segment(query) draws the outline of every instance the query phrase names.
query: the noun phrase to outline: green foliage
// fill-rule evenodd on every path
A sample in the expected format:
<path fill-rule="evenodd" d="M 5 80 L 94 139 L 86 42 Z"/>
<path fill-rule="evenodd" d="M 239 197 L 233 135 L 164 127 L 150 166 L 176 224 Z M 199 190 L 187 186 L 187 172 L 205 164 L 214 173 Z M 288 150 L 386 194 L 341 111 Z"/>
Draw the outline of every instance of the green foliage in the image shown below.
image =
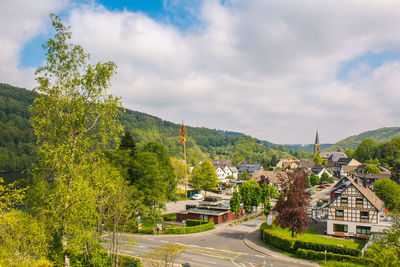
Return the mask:
<path fill-rule="evenodd" d="M 239 174 L 238 175 L 238 179 L 241 180 L 245 180 L 245 181 L 250 179 L 251 177 L 247 169 L 246 170 L 242 172 Z"/>
<path fill-rule="evenodd" d="M 364 168 L 363 172 L 367 174 L 377 174 L 381 173 L 381 171 L 377 166 L 373 165 L 368 165 Z"/>
<path fill-rule="evenodd" d="M 399 185 L 395 182 L 389 179 L 380 179 L 374 183 L 374 190 L 376 194 L 380 199 L 384 201 L 386 207 L 391 211 L 395 210 L 399 210 L 400 206 L 400 185 Z"/>
<path fill-rule="evenodd" d="M 387 128 L 382 128 L 370 131 L 364 132 L 358 135 L 348 137 L 338 142 L 328 149 L 331 151 L 336 151 L 337 148 L 344 150 L 348 148 L 352 149 L 356 149 L 357 147 L 364 139 L 369 138 L 374 140 L 380 143 L 388 142 L 390 140 L 394 138 L 400 138 L 400 127 L 385 127 Z"/>
<path fill-rule="evenodd" d="M 294 241 L 288 238 L 282 237 L 278 235 L 276 235 L 274 230 L 270 229 L 266 229 L 262 231 L 262 236 L 265 241 L 270 244 L 277 248 L 281 249 L 285 251 L 292 252 Z"/>
<path fill-rule="evenodd" d="M 340 261 L 347 261 L 364 265 L 369 265 L 370 261 L 369 260 L 364 258 L 346 255 L 338 254 L 336 254 L 329 252 L 326 253 L 318 251 L 310 250 L 300 248 L 296 250 L 296 255 L 297 255 L 302 258 L 310 260 L 319 261 L 327 260 Z"/>
<path fill-rule="evenodd" d="M 206 160 L 198 166 L 193 169 L 192 172 L 191 180 L 192 186 L 194 189 L 201 190 L 210 191 L 217 186 L 218 182 L 217 174 L 216 173 L 214 168 L 212 164 L 209 160 Z"/>
<path fill-rule="evenodd" d="M 26 170 L 35 160 L 35 138 L 32 127 L 29 121 L 30 117 L 28 106 L 31 105 L 38 94 L 24 89 L 11 86 L 7 84 L 0 83 L 0 171 L 17 171 Z"/>
<path fill-rule="evenodd" d="M 41 258 L 47 256 L 48 240 L 45 231 L 45 227 L 42 225 L 34 218 L 25 212 L 17 210 L 13 210 L 0 214 L 0 266 L 2 262 L 7 262 L 7 265 L 12 265 L 17 266 L 27 261 L 37 258 Z"/>
<path fill-rule="evenodd" d="M 378 144 L 375 140 L 368 138 L 366 139 L 364 139 L 354 152 L 354 156 L 357 160 L 361 162 L 365 162 L 366 160 L 370 160 L 375 158 L 377 154 Z"/>
<path fill-rule="evenodd" d="M 315 165 L 322 165 L 323 161 L 321 156 L 317 154 L 316 153 L 313 157 L 313 161 Z"/>
<path fill-rule="evenodd" d="M 192 221 L 188 223 L 193 225 L 194 226 L 182 227 L 177 227 L 165 228 L 164 234 L 184 234 L 201 232 L 211 230 L 215 228 L 214 222 L 210 221 L 203 221 L 195 222 L 199 220 L 190 220 Z"/>
<path fill-rule="evenodd" d="M 174 263 L 176 260 L 184 250 L 183 246 L 178 244 L 165 244 L 165 245 L 158 247 L 157 247 L 143 257 L 143 262 L 145 266 L 150 266 L 159 267 L 157 266 L 163 267 L 174 266 Z"/>
<path fill-rule="evenodd" d="M 257 182 L 254 180 L 249 180 L 251 181 L 247 181 L 242 184 L 239 191 L 240 193 L 244 208 L 247 213 L 251 212 L 252 208 L 252 207 L 256 207 L 260 204 L 261 200 L 261 189 Z"/>
<path fill-rule="evenodd" d="M 376 243 L 369 246 L 365 254 L 365 258 L 370 260 L 370 266 L 379 267 L 391 267 L 400 266 L 400 259 L 399 250 L 397 247 L 384 244 L 380 243 Z"/>
<path fill-rule="evenodd" d="M 110 143 L 115 143 L 122 129 L 117 118 L 119 103 L 119 99 L 106 93 L 110 85 L 110 80 L 115 71 L 115 64 L 110 62 L 93 65 L 89 64 L 89 57 L 80 46 L 70 43 L 71 35 L 69 28 L 63 25 L 59 17 L 51 15 L 52 24 L 55 30 L 55 39 L 49 39 L 45 46 L 47 58 L 46 64 L 35 72 L 37 81 L 39 85 L 36 90 L 41 96 L 35 99 L 34 104 L 31 108 L 32 116 L 32 123 L 38 144 L 38 164 L 32 170 L 34 185 L 30 188 L 28 207 L 31 212 L 45 221 L 48 233 L 52 238 L 51 258 L 58 264 L 92 264 L 97 265 L 101 264 L 99 254 L 101 241 L 97 230 L 99 222 L 99 214 L 97 203 L 102 193 L 97 184 L 103 179 L 107 172 L 99 173 L 98 169 L 104 164 L 102 152 Z"/>
<path fill-rule="evenodd" d="M 312 186 L 314 186 L 320 184 L 320 179 L 316 174 L 312 173 L 310 176 L 310 182 Z"/>
<path fill-rule="evenodd" d="M 333 183 L 333 177 L 328 174 L 329 173 L 324 172 L 321 176 L 320 183 L 321 184 L 329 183 Z"/>
<path fill-rule="evenodd" d="M 166 214 L 163 214 L 162 216 L 164 221 L 176 221 L 176 213 L 170 213 Z"/>
<path fill-rule="evenodd" d="M 345 154 L 350 158 L 353 158 L 354 156 L 354 150 L 350 148 L 348 148 L 345 150 Z"/>
<path fill-rule="evenodd" d="M 399 184 L 400 184 L 400 159 L 397 159 L 393 161 L 392 166 L 391 173 L 392 171 L 392 180 L 393 180 Z"/>
<path fill-rule="evenodd" d="M 241 196 L 239 192 L 235 191 L 233 194 L 232 199 L 231 197 L 229 204 L 230 202 L 230 210 L 236 215 L 237 215 L 240 209 L 241 200 Z"/>
<path fill-rule="evenodd" d="M 303 249 L 317 251 L 325 251 L 337 254 L 346 255 L 357 257 L 361 255 L 361 251 L 357 249 L 353 249 L 344 247 L 345 246 L 330 245 L 311 242 L 307 242 L 298 240 L 294 242 L 293 248 L 294 250 Z"/>

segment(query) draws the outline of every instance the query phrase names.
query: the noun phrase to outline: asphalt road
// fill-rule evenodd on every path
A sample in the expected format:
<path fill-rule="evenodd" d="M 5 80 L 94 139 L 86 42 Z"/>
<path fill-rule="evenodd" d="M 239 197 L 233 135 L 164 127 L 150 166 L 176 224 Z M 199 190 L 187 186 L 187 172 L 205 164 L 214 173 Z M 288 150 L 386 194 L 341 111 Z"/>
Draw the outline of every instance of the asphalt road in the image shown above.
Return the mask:
<path fill-rule="evenodd" d="M 177 266 L 181 266 L 184 263 L 188 263 L 193 267 L 220 266 L 280 266 L 308 266 L 277 258 L 260 253 L 246 246 L 243 242 L 243 238 L 248 234 L 258 229 L 260 224 L 266 219 L 258 218 L 232 227 L 227 225 L 209 232 L 185 235 L 175 235 L 171 236 L 167 235 L 154 236 L 150 235 L 133 235 L 123 234 L 121 240 L 121 248 L 120 253 L 140 257 L 146 254 L 156 247 L 160 246 L 167 243 L 180 244 L 186 249 L 176 261 Z"/>

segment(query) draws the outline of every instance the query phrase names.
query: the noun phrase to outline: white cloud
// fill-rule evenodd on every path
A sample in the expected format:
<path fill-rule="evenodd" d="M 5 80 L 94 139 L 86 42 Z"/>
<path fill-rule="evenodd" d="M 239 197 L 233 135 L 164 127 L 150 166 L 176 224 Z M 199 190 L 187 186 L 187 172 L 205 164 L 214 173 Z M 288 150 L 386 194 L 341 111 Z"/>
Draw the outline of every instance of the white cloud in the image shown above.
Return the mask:
<path fill-rule="evenodd" d="M 32 88 L 34 84 L 33 77 L 34 68 L 20 68 L 19 65 L 21 58 L 21 53 L 23 48 L 26 43 L 37 35 L 45 33 L 47 29 L 48 19 L 49 13 L 59 10 L 67 5 L 68 0 L 55 1 L 51 0 L 23 1 L 25 0 L 15 0 L 11 1 L 0 1 L 0 77 L 0 81 L 12 84 L 18 86 L 25 86 L 28 88 Z M 37 52 L 42 54 L 42 51 Z"/>
<path fill-rule="evenodd" d="M 118 66 L 118 73 L 113 80 L 113 93 L 121 97 L 126 107 L 155 115 L 178 123 L 182 120 L 191 125 L 240 131 L 262 139 L 280 143 L 312 143 L 317 127 L 322 142 L 334 142 L 341 138 L 378 127 L 398 125 L 400 112 L 397 103 L 400 91 L 396 88 L 400 79 L 399 62 L 387 62 L 378 68 L 364 64 L 351 71 L 345 80 L 337 80 L 337 73 L 343 63 L 368 52 L 379 53 L 388 50 L 400 50 L 400 37 L 397 33 L 400 22 L 400 2 L 396 0 L 368 1 L 351 0 L 347 1 L 283 1 L 252 1 L 232 0 L 226 4 L 211 0 L 202 2 L 199 9 L 192 8 L 185 2 L 185 8 L 201 22 L 199 27 L 183 31 L 173 25 L 155 21 L 144 14 L 125 11 L 109 11 L 100 6 L 88 5 L 72 8 L 67 21 L 71 24 L 74 39 L 92 54 L 93 60 L 114 61 Z M 18 62 L 18 52 L 23 43 L 23 29 L 10 40 L 20 46 L 9 46 L 17 51 L 10 51 L 11 62 Z M 183 2 L 167 0 L 165 6 L 170 9 Z M 38 33 L 41 25 L 28 30 Z M 7 61 L 0 58 L 0 67 Z M 10 72 L 17 69 L 16 64 Z"/>

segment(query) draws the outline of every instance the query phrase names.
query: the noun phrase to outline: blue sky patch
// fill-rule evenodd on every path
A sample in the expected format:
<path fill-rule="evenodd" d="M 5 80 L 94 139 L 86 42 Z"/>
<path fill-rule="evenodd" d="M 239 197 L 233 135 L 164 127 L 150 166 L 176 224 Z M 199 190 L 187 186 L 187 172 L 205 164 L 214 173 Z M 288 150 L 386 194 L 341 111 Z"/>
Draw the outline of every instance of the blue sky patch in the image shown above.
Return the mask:
<path fill-rule="evenodd" d="M 381 53 L 376 53 L 368 52 L 361 55 L 349 61 L 343 63 L 341 68 L 337 74 L 337 78 L 341 80 L 346 79 L 351 71 L 356 69 L 362 64 L 367 64 L 372 70 L 382 66 L 385 62 L 396 61 L 400 59 L 400 50 L 389 50 Z"/>

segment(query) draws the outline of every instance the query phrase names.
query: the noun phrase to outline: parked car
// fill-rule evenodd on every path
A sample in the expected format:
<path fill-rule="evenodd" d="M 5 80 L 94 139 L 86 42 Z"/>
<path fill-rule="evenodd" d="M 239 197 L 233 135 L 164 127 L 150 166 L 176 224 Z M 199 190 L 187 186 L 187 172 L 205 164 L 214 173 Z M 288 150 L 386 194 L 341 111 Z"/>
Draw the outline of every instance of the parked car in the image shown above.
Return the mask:
<path fill-rule="evenodd" d="M 205 197 L 201 194 L 194 194 L 191 199 L 194 200 L 203 200 L 204 198 Z"/>
<path fill-rule="evenodd" d="M 313 190 L 309 190 L 308 189 L 307 194 L 312 195 L 316 192 Z"/>
<path fill-rule="evenodd" d="M 217 187 L 213 189 L 212 192 L 220 194 L 222 194 L 222 188 L 218 187 Z"/>

